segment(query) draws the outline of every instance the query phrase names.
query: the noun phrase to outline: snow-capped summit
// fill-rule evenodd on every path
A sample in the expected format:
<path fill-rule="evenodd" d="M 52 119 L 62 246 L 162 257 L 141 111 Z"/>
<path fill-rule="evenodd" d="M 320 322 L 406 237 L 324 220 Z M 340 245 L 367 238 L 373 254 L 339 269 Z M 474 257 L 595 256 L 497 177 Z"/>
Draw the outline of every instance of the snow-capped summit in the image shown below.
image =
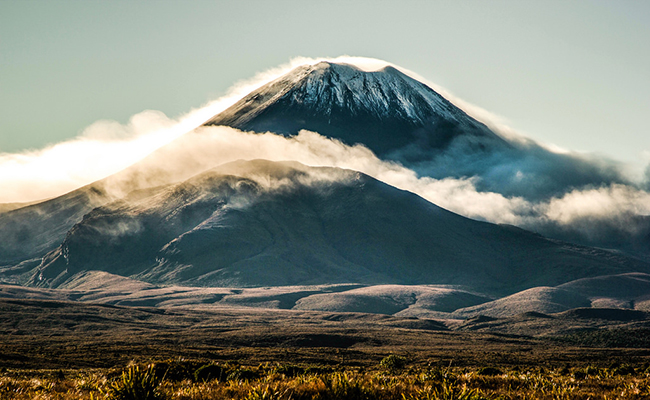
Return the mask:
<path fill-rule="evenodd" d="M 311 106 L 327 115 L 332 115 L 332 107 L 345 108 L 354 114 L 363 110 L 380 119 L 399 117 L 414 123 L 425 123 L 434 114 L 444 115 L 455 120 L 462 120 L 465 115 L 438 94 L 426 86 L 410 78 L 392 67 L 388 66 L 379 71 L 365 72 L 351 65 L 321 62 L 315 65 L 302 67 L 300 72 L 305 74 L 304 79 L 292 94 L 292 100 Z"/>
<path fill-rule="evenodd" d="M 350 64 L 323 62 L 311 65 L 303 65 L 252 92 L 231 107 L 209 120 L 205 125 L 222 125 L 259 132 L 270 131 L 287 135 L 297 134 L 301 129 L 312 130 L 324 135 L 339 139 L 349 144 L 362 143 L 380 155 L 389 156 L 396 151 L 416 156 L 420 153 L 447 147 L 461 137 L 475 147 L 505 145 L 504 141 L 485 126 L 471 117 L 426 85 L 389 66 L 377 71 L 364 71 Z"/>

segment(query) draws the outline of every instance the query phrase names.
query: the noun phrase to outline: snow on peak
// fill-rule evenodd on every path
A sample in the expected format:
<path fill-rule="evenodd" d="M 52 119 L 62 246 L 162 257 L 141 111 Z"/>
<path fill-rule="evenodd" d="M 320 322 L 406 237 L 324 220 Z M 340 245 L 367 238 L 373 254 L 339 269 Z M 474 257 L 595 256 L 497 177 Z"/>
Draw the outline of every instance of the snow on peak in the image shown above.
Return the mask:
<path fill-rule="evenodd" d="M 293 86 L 287 94 L 293 102 L 309 106 L 322 113 L 330 114 L 333 107 L 349 110 L 353 114 L 362 110 L 369 112 L 380 118 L 389 117 L 398 117 L 421 123 L 429 120 L 433 117 L 443 116 L 448 119 L 460 122 L 467 118 L 466 114 L 456 107 L 435 91 L 422 83 L 406 75 L 390 65 L 374 71 L 367 71 L 350 64 L 322 61 L 315 64 L 298 67 L 280 79 Z"/>
<path fill-rule="evenodd" d="M 458 137 L 472 137 L 471 142 L 485 140 L 493 142 L 499 141 L 489 129 L 457 107 L 431 88 L 389 64 L 370 71 L 348 63 L 320 61 L 299 66 L 252 92 L 228 109 L 207 121 L 205 125 L 223 125 L 256 132 L 274 132 L 286 135 L 294 135 L 303 129 L 312 130 L 326 136 L 336 138 L 350 144 L 362 143 L 378 154 L 391 154 L 400 149 L 415 154 L 424 154 L 431 149 L 445 147 Z"/>

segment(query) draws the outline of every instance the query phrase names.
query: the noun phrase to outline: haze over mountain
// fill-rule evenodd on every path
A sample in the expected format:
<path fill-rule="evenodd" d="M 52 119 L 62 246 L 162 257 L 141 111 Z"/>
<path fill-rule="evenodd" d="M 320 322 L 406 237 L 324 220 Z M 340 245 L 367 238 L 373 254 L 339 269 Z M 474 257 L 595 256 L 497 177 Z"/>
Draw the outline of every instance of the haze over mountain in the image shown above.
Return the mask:
<path fill-rule="evenodd" d="M 190 286 L 209 288 L 205 302 L 218 305 L 251 304 L 311 310 L 377 312 L 427 318 L 469 318 L 477 315 L 510 316 L 519 311 L 557 312 L 576 307 L 603 306 L 635 309 L 646 304 L 650 291 L 645 283 L 650 267 L 648 262 L 613 251 L 570 244 L 574 242 L 603 245 L 643 257 L 650 255 L 650 225 L 643 205 L 650 196 L 627 181 L 616 165 L 571 153 L 556 153 L 530 141 L 499 135 L 424 84 L 390 66 L 369 72 L 348 64 L 321 62 L 300 67 L 250 93 L 201 127 L 187 133 L 123 171 L 59 197 L 27 206 L 8 205 L 0 214 L 0 280 L 39 287 L 80 290 L 76 298 L 93 300 L 166 303 Z M 275 294 L 236 296 L 240 287 L 288 287 Z M 445 209 L 486 221 L 515 224 L 553 235 L 553 240 L 513 226 L 472 220 Z M 614 286 L 636 284 L 634 296 L 615 293 Z M 195 306 L 202 301 L 184 297 L 181 304 Z M 100 288 L 91 288 L 94 278 L 106 283 Z"/>
<path fill-rule="evenodd" d="M 56 288 L 80 272 L 99 270 L 156 284 L 175 284 L 209 286 L 276 286 L 343 283 L 457 284 L 488 292 L 502 294 L 540 285 L 555 285 L 579 278 L 626 272 L 650 272 L 650 265 L 610 253 L 552 241 L 514 227 L 503 227 L 471 220 L 444 210 L 409 192 L 401 191 L 360 173 L 341 169 L 308 167 L 297 163 L 278 163 L 256 160 L 231 163 L 200 174 L 182 183 L 132 192 L 129 196 L 93 210 L 69 231 L 59 248 L 45 256 L 31 283 Z"/>
<path fill-rule="evenodd" d="M 508 143 L 427 86 L 407 76 L 389 65 L 377 71 L 363 71 L 352 65 L 324 62 L 300 67 L 252 92 L 234 105 L 209 120 L 205 125 L 225 125 L 248 131 L 265 132 L 269 131 L 286 135 L 296 135 L 304 128 L 351 144 L 362 143 L 382 158 L 430 159 L 432 152 L 454 146 L 456 141 L 463 139 L 473 150 L 508 147 Z"/>
<path fill-rule="evenodd" d="M 503 129 L 457 98 L 446 96 L 467 111 L 461 111 L 428 87 L 414 80 L 415 75 L 383 61 L 348 57 L 329 61 L 324 65 L 336 65 L 335 69 L 352 69 L 352 73 L 339 74 L 339 82 L 329 82 L 350 90 L 357 90 L 355 104 L 370 118 L 375 118 L 374 126 L 383 129 L 384 124 L 377 124 L 375 107 L 392 107 L 400 112 L 392 121 L 405 124 L 394 136 L 401 137 L 403 132 L 411 132 L 414 124 L 420 124 L 416 130 L 436 143 L 435 135 L 454 137 L 453 145 L 437 151 L 425 152 L 420 161 L 394 158 L 423 177 L 432 177 L 440 181 L 435 190 L 423 190 L 431 181 L 421 180 L 416 184 L 405 185 L 378 175 L 369 169 L 363 171 L 386 182 L 420 194 L 431 201 L 469 217 L 500 223 L 510 223 L 561 239 L 605 247 L 622 249 L 639 254 L 650 254 L 650 224 L 644 216 L 650 214 L 650 196 L 642 184 L 630 184 L 623 166 L 593 155 L 551 151 L 522 136 L 510 132 L 503 134 Z M 76 171 L 94 169 L 85 167 L 92 160 L 86 153 L 94 147 L 85 136 L 120 137 L 127 135 L 132 146 L 139 146 L 141 135 L 145 136 L 146 148 L 152 148 L 156 136 L 160 136 L 162 144 L 199 123 L 199 117 L 207 118 L 222 107 L 209 106 L 192 114 L 195 125 L 168 119 L 160 113 L 147 111 L 134 116 L 128 124 L 97 124 L 74 143 L 58 145 L 41 155 L 2 155 L 0 177 L 23 176 L 14 172 L 15 162 L 33 157 L 50 159 L 63 156 L 63 160 L 49 160 L 58 165 L 74 165 L 77 158 L 84 163 L 84 168 L 75 167 L 65 179 L 66 185 L 78 175 Z M 204 147 L 209 140 L 194 138 L 190 140 L 183 135 L 164 151 L 166 157 L 177 158 L 184 157 L 186 162 L 197 164 L 193 157 L 203 160 L 202 170 L 239 158 L 294 159 L 299 156 L 286 155 L 277 158 L 270 152 L 261 155 L 261 148 L 268 145 L 268 138 L 249 138 L 248 149 L 231 158 L 222 154 L 220 160 L 209 155 L 219 149 Z M 364 92 L 363 82 L 371 82 L 384 92 L 408 98 L 409 92 L 418 104 L 431 100 L 426 109 L 440 113 L 438 127 L 399 116 L 413 114 L 413 104 L 403 103 L 397 105 L 375 100 Z M 481 146 L 487 137 L 494 137 L 493 132 L 481 137 L 475 130 L 486 132 L 485 126 L 469 116 L 479 115 L 489 126 L 509 143 L 509 148 L 497 145 L 475 151 L 477 147 L 464 143 L 467 139 L 480 137 Z M 331 152 L 323 154 L 318 147 L 308 144 L 308 151 L 319 155 L 308 160 L 298 159 L 311 165 L 327 165 L 358 169 L 373 160 L 362 160 L 341 165 L 340 160 L 333 161 Z M 107 148 L 101 141 L 94 146 L 109 154 L 93 158 L 102 163 L 123 158 L 123 153 L 142 154 L 142 150 L 130 151 L 126 145 L 115 145 L 109 140 Z M 281 89 L 266 74 L 259 81 L 272 83 L 253 90 L 253 94 L 271 85 L 279 90 L 269 92 L 273 101 L 274 95 L 292 92 L 295 83 L 298 96 L 306 78 L 285 82 L 288 86 Z M 321 127 L 321 134 L 333 136 L 344 132 L 341 124 L 334 123 Z M 257 83 L 235 90 L 236 94 L 216 103 L 230 104 Z M 181 165 L 170 168 L 159 162 L 155 167 L 165 174 L 175 175 L 175 169 L 186 170 Z M 307 115 L 294 120 L 290 123 L 295 125 L 311 121 L 308 107 L 302 107 Z M 310 63 L 284 75 L 312 75 L 300 71 L 313 69 Z M 316 97 L 314 106 L 326 107 L 328 97 Z M 31 186 L 29 193 L 45 186 L 40 177 Z M 12 192 L 28 183 L 16 184 L 14 177 L 8 181 Z M 421 145 L 426 147 L 426 139 L 407 147 L 414 152 Z M 481 127 L 476 129 L 442 129 L 444 124 L 460 127 Z M 47 168 L 46 159 L 32 162 L 41 169 Z M 251 103 L 257 111 L 245 113 L 247 118 L 265 108 Z M 151 134 L 163 126 L 171 126 L 173 130 Z M 229 139 L 220 139 L 220 146 L 230 146 Z M 215 130 L 205 130 L 204 136 L 214 136 Z M 235 104 L 228 112 L 241 112 Z M 356 122 L 353 114 L 348 118 L 351 125 Z M 193 143 L 192 155 L 177 155 L 183 152 L 189 153 Z M 368 142 L 374 135 L 366 130 Z M 302 60 L 317 65 L 318 60 Z M 343 63 L 354 62 L 355 68 Z M 233 132 L 233 141 L 240 141 Z"/>
<path fill-rule="evenodd" d="M 505 198 L 510 212 L 517 216 L 508 222 L 557 238 L 596 246 L 621 249 L 637 255 L 650 256 L 650 220 L 644 216 L 650 213 L 650 196 L 641 185 L 632 183 L 619 165 L 605 159 L 577 153 L 552 151 L 526 138 L 499 135 L 451 103 L 431 88 L 390 66 L 374 71 L 363 70 L 353 65 L 323 61 L 315 64 L 302 66 L 255 90 L 235 104 L 206 122 L 206 126 L 223 125 L 258 132 L 274 132 L 289 136 L 298 134 L 302 129 L 311 130 L 351 145 L 357 143 L 367 146 L 382 158 L 399 162 L 422 176 L 441 180 L 450 178 L 464 180 L 479 193 L 497 193 Z M 472 217 L 495 221 L 489 214 L 468 214 L 458 207 L 454 210 Z M 578 205 L 569 203 L 587 204 L 581 212 Z M 559 206 L 564 210 L 552 210 Z"/>
<path fill-rule="evenodd" d="M 280 133 L 286 135 L 297 135 L 302 128 L 341 140 L 350 145 L 360 143 L 368 147 L 380 157 L 398 161 L 424 175 L 439 179 L 475 176 L 480 178 L 476 185 L 479 190 L 497 192 L 507 196 L 519 196 L 534 200 L 549 198 L 585 186 L 628 182 L 614 166 L 596 162 L 573 154 L 560 154 L 549 151 L 531 141 L 514 141 L 503 138 L 463 111 L 429 87 L 390 66 L 374 71 L 364 71 L 352 65 L 322 61 L 316 64 L 298 67 L 281 77 L 255 90 L 229 108 L 207 121 L 206 125 L 224 125 L 248 131 Z"/>

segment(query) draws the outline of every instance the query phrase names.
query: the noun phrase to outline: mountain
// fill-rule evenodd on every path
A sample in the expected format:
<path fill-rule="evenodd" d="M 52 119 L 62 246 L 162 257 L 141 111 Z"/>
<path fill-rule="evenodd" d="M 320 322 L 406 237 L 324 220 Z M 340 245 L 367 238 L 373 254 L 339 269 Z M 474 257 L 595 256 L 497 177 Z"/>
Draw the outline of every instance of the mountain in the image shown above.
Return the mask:
<path fill-rule="evenodd" d="M 331 62 L 300 66 L 271 82 L 253 91 L 229 108 L 207 120 L 205 126 L 227 126 L 260 133 L 269 131 L 291 136 L 303 129 L 317 132 L 350 145 L 358 143 L 366 146 L 383 159 L 399 162 L 419 175 L 439 179 L 471 179 L 476 191 L 497 193 L 509 198 L 521 198 L 531 203 L 532 215 L 544 208 L 543 204 L 536 208 L 537 203 L 547 203 L 576 191 L 620 185 L 635 187 L 615 162 L 574 152 L 557 152 L 526 138 L 513 139 L 501 136 L 457 107 L 431 88 L 390 66 L 376 71 L 365 71 L 353 65 Z M 616 249 L 650 261 L 650 220 L 646 217 L 626 217 L 625 223 L 615 219 L 601 222 L 590 220 L 584 222 L 594 229 L 575 229 L 542 216 L 530 219 L 525 216 L 521 219 L 533 220 L 526 228 L 556 239 L 596 247 Z"/>
<path fill-rule="evenodd" d="M 8 279 L 22 281 L 21 277 L 15 278 L 35 263 L 40 263 L 43 256 L 59 246 L 70 229 L 92 210 L 126 195 L 134 190 L 156 186 L 185 179 L 203 170 L 201 165 L 188 165 L 182 170 L 160 161 L 161 157 L 169 159 L 168 149 L 161 149 L 131 167 L 105 178 L 55 198 L 19 207 L 0 212 L 0 267 L 13 266 L 10 271 L 5 270 L 5 276 L 14 276 Z M 184 159 L 178 163 L 192 164 Z"/>
<path fill-rule="evenodd" d="M 65 237 L 69 229 L 87 213 L 96 207 L 114 199 L 100 183 L 95 183 L 50 200 L 9 211 L 0 214 L 0 266 L 15 264 L 32 259 L 39 263 L 42 256 L 47 252 L 57 247 Z"/>
<path fill-rule="evenodd" d="M 88 213 L 96 208 L 125 196 L 134 191 L 182 181 L 208 168 L 221 164 L 217 158 L 205 156 L 211 160 L 197 160 L 197 155 L 191 151 L 197 146 L 187 146 L 187 142 L 191 142 L 198 136 L 193 132 L 188 132 L 176 141 L 159 149 L 135 164 L 115 174 L 60 196 L 45 201 L 23 204 L 12 204 L 0 205 L 0 280 L 19 283 L 24 282 L 24 273 L 40 263 L 43 256 L 58 247 L 65 238 L 68 231 Z"/>
<path fill-rule="evenodd" d="M 45 201 L 46 200 L 40 200 L 38 201 L 25 202 L 11 203 L 0 203 L 0 214 L 18 209 L 22 208 Z"/>
<path fill-rule="evenodd" d="M 207 121 L 206 126 L 228 126 L 247 131 L 280 133 L 289 136 L 295 135 L 303 129 L 317 132 L 322 135 L 340 140 L 349 145 L 360 143 L 366 146 L 381 158 L 397 161 L 423 175 L 438 179 L 476 177 L 475 184 L 478 190 L 495 192 L 510 196 L 518 196 L 532 200 L 549 199 L 577 188 L 629 182 L 613 165 L 593 161 L 579 154 L 553 152 L 531 140 L 506 140 L 466 113 L 431 88 L 390 66 L 377 71 L 364 71 L 353 65 L 330 62 L 320 62 L 314 65 L 302 65 L 250 93 L 230 107 Z"/>
<path fill-rule="evenodd" d="M 238 287 L 329 284 L 338 283 L 456 284 L 497 295 L 507 294 L 535 286 L 556 285 L 580 278 L 628 272 L 650 272 L 650 265 L 609 252 L 557 242 L 517 228 L 474 221 L 442 209 L 412 193 L 397 189 L 358 172 L 334 168 L 310 167 L 294 162 L 275 162 L 256 160 L 225 164 L 180 183 L 133 192 L 125 198 L 94 209 L 70 230 L 61 245 L 44 258 L 31 283 L 38 286 L 57 287 L 86 271 L 104 271 L 156 284 Z"/>
<path fill-rule="evenodd" d="M 618 180 L 615 173 L 565 155 L 552 153 L 535 146 L 520 147 L 507 142 L 428 87 L 391 67 L 372 72 L 365 72 L 351 65 L 323 62 L 318 64 L 302 66 L 251 93 L 230 108 L 212 118 L 206 125 L 228 125 L 238 128 L 294 134 L 301 129 L 311 129 L 350 143 L 363 143 L 381 155 L 398 160 L 421 174 L 437 178 L 474 176 L 476 188 L 511 195 L 536 198 L 589 184 L 597 185 Z M 198 130 L 185 135 L 122 172 L 57 198 L 12 210 L 17 204 L 0 208 L 0 241 L 0 267 L 12 266 L 11 275 L 20 275 L 61 243 L 69 229 L 91 210 L 135 190 L 183 181 L 198 173 L 221 163 L 218 158 L 209 155 L 219 143 L 207 143 L 205 154 L 198 155 L 189 144 L 201 140 L 203 134 Z M 544 234 L 561 240 L 623 250 L 635 254 L 650 254 L 647 228 L 650 224 L 645 221 L 644 229 L 636 229 L 641 233 L 629 238 L 617 228 L 603 227 L 603 235 L 584 237 L 579 233 L 560 227 L 543 225 L 540 229 Z M 8 278 L 19 283 L 22 278 Z M 12 268 L 25 261 L 21 267 Z"/>
<path fill-rule="evenodd" d="M 298 68 L 255 91 L 208 122 L 207 127 L 189 133 L 122 172 L 52 200 L 0 213 L 0 271 L 4 281 L 58 288 L 79 281 L 81 274 L 100 271 L 161 285 L 228 286 L 299 285 L 344 283 L 383 284 L 457 284 L 494 297 L 540 286 L 554 286 L 577 279 L 633 272 L 648 272 L 647 263 L 610 252 L 551 240 L 516 228 L 473 221 L 448 212 L 408 192 L 404 192 L 359 173 L 332 168 L 312 168 L 296 163 L 238 162 L 200 173 L 219 164 L 218 147 L 231 136 L 205 134 L 213 124 L 293 135 L 300 129 L 312 129 L 350 143 L 361 142 L 389 158 L 398 159 L 422 173 L 443 177 L 479 173 L 478 190 L 490 189 L 490 181 L 504 186 L 510 179 L 506 175 L 515 170 L 526 180 L 534 180 L 542 193 L 553 192 L 553 186 L 575 188 L 589 180 L 597 168 L 536 147 L 510 144 L 425 85 L 390 67 L 369 73 L 350 65 L 323 62 Z M 326 300 L 345 303 L 367 298 L 366 292 Z M 465 292 L 452 295 L 468 307 L 476 299 Z M 528 174 L 521 158 L 543 172 L 541 178 Z M 314 298 L 303 304 L 309 308 L 324 298 Z"/>
<path fill-rule="evenodd" d="M 487 147 L 509 147 L 508 143 L 427 86 L 409 77 L 391 66 L 372 72 L 363 71 L 352 65 L 327 62 L 321 62 L 314 65 L 300 66 L 283 76 L 252 92 L 231 107 L 210 119 L 205 125 L 224 125 L 247 131 L 265 132 L 269 131 L 293 136 L 303 129 L 315 131 L 323 135 L 338 139 L 350 145 L 358 143 L 364 144 L 381 157 L 402 153 L 413 159 L 420 159 L 432 151 L 444 149 L 461 140 L 478 150 Z"/>

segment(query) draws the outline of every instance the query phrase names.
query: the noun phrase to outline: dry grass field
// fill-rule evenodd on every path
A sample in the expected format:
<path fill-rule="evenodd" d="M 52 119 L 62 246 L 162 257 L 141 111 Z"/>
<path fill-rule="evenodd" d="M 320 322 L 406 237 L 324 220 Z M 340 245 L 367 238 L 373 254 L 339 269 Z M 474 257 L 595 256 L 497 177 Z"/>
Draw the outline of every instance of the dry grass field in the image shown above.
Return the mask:
<path fill-rule="evenodd" d="M 389 356 L 373 367 L 330 366 L 298 364 L 264 363 L 253 366 L 229 362 L 203 364 L 197 361 L 177 360 L 158 362 L 147 365 L 133 365 L 120 369 L 87 369 L 31 370 L 3 369 L 0 375 L 0 397 L 4 399 L 228 399 L 409 399 L 650 399 L 650 374 L 643 366 L 635 368 L 630 365 L 613 365 L 605 369 L 594 366 L 550 369 L 532 366 L 493 367 L 413 366 L 408 359 L 400 356 Z"/>
<path fill-rule="evenodd" d="M 565 337 L 538 337 L 481 330 L 452 330 L 436 321 L 372 314 L 250 309 L 192 310 L 124 307 L 68 302 L 13 299 L 0 302 L 0 399 L 412 399 L 633 399 L 650 398 L 650 352 L 645 345 L 644 330 L 603 330 L 577 331 Z M 603 337 L 613 343 L 630 343 L 628 347 L 597 347 Z M 636 341 L 629 339 L 640 334 Z"/>

